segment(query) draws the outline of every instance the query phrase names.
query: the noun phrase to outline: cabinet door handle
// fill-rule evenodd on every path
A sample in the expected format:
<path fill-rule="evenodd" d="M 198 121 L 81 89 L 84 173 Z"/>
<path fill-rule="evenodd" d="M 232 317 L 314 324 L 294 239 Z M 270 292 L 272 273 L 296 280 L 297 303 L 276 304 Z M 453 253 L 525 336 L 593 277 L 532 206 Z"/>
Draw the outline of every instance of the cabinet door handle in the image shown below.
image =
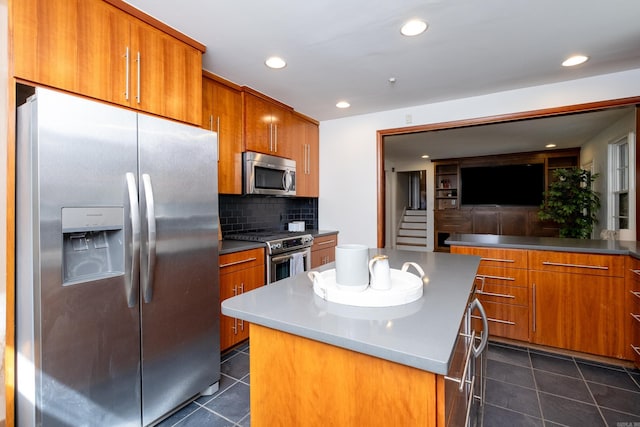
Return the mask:
<path fill-rule="evenodd" d="M 220 133 L 220 116 L 217 116 L 216 123 L 216 127 L 217 139 L 216 137 L 217 143 L 217 149 L 216 154 L 218 162 L 220 159 L 220 138 L 221 140 Z"/>
<path fill-rule="evenodd" d="M 473 343 L 475 340 L 475 335 L 477 334 L 473 330 L 471 336 L 460 334 L 463 337 L 470 337 L 470 342 L 469 347 L 465 356 L 465 362 L 462 373 L 461 372 L 460 378 L 457 378 L 445 376 L 445 379 L 453 381 L 459 384 L 459 391 L 462 391 L 467 381 L 466 379 L 468 370 L 470 365 L 470 361 L 474 348 Z"/>
<path fill-rule="evenodd" d="M 552 266 L 568 267 L 579 268 L 592 269 L 603 270 L 607 270 L 610 268 L 607 266 L 583 265 L 575 264 L 559 263 L 544 261 L 542 263 L 543 265 Z"/>
<path fill-rule="evenodd" d="M 489 275 L 478 275 L 475 277 L 482 278 L 486 278 L 499 280 L 510 281 L 515 281 L 516 279 L 512 277 L 495 276 Z"/>
<path fill-rule="evenodd" d="M 239 287 L 240 289 L 240 293 L 244 293 L 244 284 L 242 281 Z"/>
<path fill-rule="evenodd" d="M 477 290 L 476 293 L 477 295 L 481 295 L 488 296 L 504 298 L 515 299 L 515 296 L 510 294 L 504 294 L 496 293 L 486 292 L 482 290 Z"/>
<path fill-rule="evenodd" d="M 632 344 L 631 343 L 631 347 L 639 356 L 640 354 L 640 346 L 635 346 Z"/>
<path fill-rule="evenodd" d="M 481 257 L 481 261 L 501 262 L 508 263 L 515 263 L 515 260 L 507 259 L 489 258 L 487 258 Z"/>
<path fill-rule="evenodd" d="M 137 103 L 140 104 L 141 100 L 141 78 L 140 80 L 141 74 L 141 56 L 139 50 L 137 53 L 137 95 L 136 100 L 137 98 Z"/>
<path fill-rule="evenodd" d="M 630 291 L 630 293 L 639 298 L 640 298 L 640 292 L 636 291 Z"/>
<path fill-rule="evenodd" d="M 237 325 L 238 319 L 236 318 L 234 318 L 234 326 L 233 324 L 232 329 L 234 333 L 234 335 L 237 335 L 238 330 L 237 329 Z"/>
<path fill-rule="evenodd" d="M 124 57 L 125 59 L 125 90 L 124 94 L 126 102 L 127 101 L 129 101 L 129 97 L 130 75 L 129 77 L 130 71 L 129 52 L 129 48 L 127 45 Z"/>
<path fill-rule="evenodd" d="M 274 150 L 277 154 L 278 150 L 278 126 L 276 123 L 274 126 L 274 146 L 275 148 Z"/>
<path fill-rule="evenodd" d="M 533 293 L 532 294 L 532 330 L 535 334 L 536 330 L 536 285 L 537 284 L 533 283 L 532 288 Z"/>
<path fill-rule="evenodd" d="M 491 318 L 492 317 L 487 317 L 487 321 L 497 323 L 509 325 L 516 325 L 516 322 L 507 320 Z M 480 320 L 482 319 L 482 317 L 474 315 L 473 314 L 472 318 Z"/>
<path fill-rule="evenodd" d="M 630 271 L 639 276 L 640 276 L 640 270 L 634 269 L 630 269 Z"/>
<path fill-rule="evenodd" d="M 243 331 L 244 331 L 244 320 L 240 319 L 240 330 Z"/>
<path fill-rule="evenodd" d="M 228 263 L 222 264 L 218 267 L 221 268 L 222 268 L 240 264 L 248 262 L 256 261 L 257 258 L 253 257 L 251 258 L 249 258 L 236 261 Z"/>
<path fill-rule="evenodd" d="M 630 313 L 630 314 L 636 321 L 640 322 L 640 314 L 638 314 Z"/>

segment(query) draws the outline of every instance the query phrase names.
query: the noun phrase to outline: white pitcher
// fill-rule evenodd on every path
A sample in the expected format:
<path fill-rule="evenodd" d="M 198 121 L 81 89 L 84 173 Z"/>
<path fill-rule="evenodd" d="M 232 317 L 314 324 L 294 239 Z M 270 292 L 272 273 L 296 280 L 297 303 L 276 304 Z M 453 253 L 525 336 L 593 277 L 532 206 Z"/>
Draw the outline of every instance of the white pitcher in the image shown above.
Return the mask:
<path fill-rule="evenodd" d="M 377 290 L 388 290 L 392 288 L 391 277 L 391 272 L 387 255 L 376 255 L 369 261 L 370 283 L 370 288 Z"/>

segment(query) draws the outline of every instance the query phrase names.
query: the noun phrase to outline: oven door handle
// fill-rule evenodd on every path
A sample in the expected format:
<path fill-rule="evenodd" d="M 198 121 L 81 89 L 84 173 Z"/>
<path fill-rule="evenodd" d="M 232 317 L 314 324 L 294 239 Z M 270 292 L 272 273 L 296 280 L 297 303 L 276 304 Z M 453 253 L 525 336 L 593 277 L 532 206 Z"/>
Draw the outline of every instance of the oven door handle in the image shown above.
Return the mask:
<path fill-rule="evenodd" d="M 292 258 L 291 254 L 287 254 L 289 255 L 275 256 L 277 257 L 271 257 L 271 262 L 276 263 L 278 263 L 284 261 L 289 260 Z"/>

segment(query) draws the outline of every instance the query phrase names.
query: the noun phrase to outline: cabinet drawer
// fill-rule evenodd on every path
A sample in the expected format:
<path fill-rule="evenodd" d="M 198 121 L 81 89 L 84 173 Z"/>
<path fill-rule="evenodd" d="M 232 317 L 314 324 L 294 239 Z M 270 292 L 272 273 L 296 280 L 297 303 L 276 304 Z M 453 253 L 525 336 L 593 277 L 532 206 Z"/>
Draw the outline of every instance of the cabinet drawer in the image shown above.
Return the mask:
<path fill-rule="evenodd" d="M 478 247 L 456 246 L 451 249 L 451 253 L 474 255 L 482 257 L 481 266 L 488 266 L 508 268 L 512 268 L 527 269 L 527 251 L 525 250 L 512 249 L 486 248 Z"/>
<path fill-rule="evenodd" d="M 481 296 L 480 299 L 487 315 L 490 335 L 494 336 L 525 341 L 529 341 L 529 312 L 528 307 L 523 306 L 503 304 L 487 301 Z M 473 322 L 481 322 L 478 318 Z M 481 327 L 476 324 L 474 323 L 474 327 Z"/>
<path fill-rule="evenodd" d="M 633 290 L 640 290 L 640 261 L 635 259 L 631 259 L 627 270 L 627 274 L 630 280 L 629 284 Z"/>
<path fill-rule="evenodd" d="M 619 255 L 606 255 L 566 252 L 540 251 L 529 251 L 529 269 L 534 270 L 551 271 L 561 273 L 573 273 L 585 275 L 590 275 L 624 277 L 624 272 L 625 256 Z"/>
<path fill-rule="evenodd" d="M 265 267 L 265 256 L 263 247 L 250 250 L 244 251 L 221 255 L 219 257 L 220 274 L 227 274 L 236 271 L 254 267 Z"/>
<path fill-rule="evenodd" d="M 528 295 L 527 276 L 527 271 L 518 269 L 501 269 L 481 266 L 476 277 L 476 295 L 481 296 L 483 301 L 491 301 L 499 303 L 522 305 L 527 306 L 529 301 Z"/>
<path fill-rule="evenodd" d="M 337 234 L 332 234 L 330 235 L 315 237 L 311 249 L 312 252 L 318 250 L 325 249 L 329 247 L 336 246 L 337 244 Z"/>

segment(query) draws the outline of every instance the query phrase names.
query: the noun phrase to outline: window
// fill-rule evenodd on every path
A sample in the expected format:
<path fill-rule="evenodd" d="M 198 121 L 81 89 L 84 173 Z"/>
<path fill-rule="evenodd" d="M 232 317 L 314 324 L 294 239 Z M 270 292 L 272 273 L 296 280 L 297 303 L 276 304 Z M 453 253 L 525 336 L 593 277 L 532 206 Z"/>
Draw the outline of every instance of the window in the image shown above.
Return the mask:
<path fill-rule="evenodd" d="M 630 165 L 631 154 L 633 151 L 629 141 L 633 141 L 633 133 L 632 133 L 610 144 L 609 149 L 610 168 L 609 169 L 609 221 L 608 228 L 616 230 L 635 228 L 634 220 L 635 216 L 632 211 L 634 204 L 631 199 L 633 197 L 630 186 L 633 185 L 632 176 L 633 172 Z"/>

